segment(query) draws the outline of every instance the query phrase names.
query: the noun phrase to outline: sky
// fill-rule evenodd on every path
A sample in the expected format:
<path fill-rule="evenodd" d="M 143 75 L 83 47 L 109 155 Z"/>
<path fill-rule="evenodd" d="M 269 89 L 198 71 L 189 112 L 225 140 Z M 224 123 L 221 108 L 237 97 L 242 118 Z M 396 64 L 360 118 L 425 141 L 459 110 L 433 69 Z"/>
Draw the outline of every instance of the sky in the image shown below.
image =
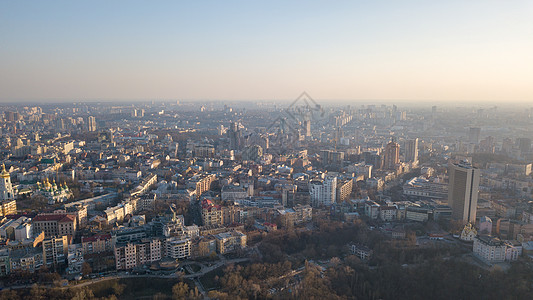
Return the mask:
<path fill-rule="evenodd" d="M 231 1 L 108 1 L 40 1 L 0 0 L 0 102 L 23 101 L 148 100 L 293 100 L 304 90 L 316 99 L 345 100 L 372 100 L 481 102 L 486 101 L 533 102 L 533 1 L 450 0 L 442 1 Z"/>

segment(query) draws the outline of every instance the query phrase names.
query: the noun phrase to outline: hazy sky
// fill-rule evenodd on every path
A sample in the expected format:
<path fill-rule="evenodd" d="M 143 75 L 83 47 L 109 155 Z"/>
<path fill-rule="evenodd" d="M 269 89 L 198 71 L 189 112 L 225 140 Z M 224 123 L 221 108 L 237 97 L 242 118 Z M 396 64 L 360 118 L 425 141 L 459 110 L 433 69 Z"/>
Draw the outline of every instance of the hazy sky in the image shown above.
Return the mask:
<path fill-rule="evenodd" d="M 26 100 L 143 99 L 293 99 L 305 90 L 316 99 L 380 99 L 477 101 L 490 100 L 533 101 L 533 1 L 446 0 L 442 1 L 219 1 L 52 1 L 0 0 L 0 101 Z"/>

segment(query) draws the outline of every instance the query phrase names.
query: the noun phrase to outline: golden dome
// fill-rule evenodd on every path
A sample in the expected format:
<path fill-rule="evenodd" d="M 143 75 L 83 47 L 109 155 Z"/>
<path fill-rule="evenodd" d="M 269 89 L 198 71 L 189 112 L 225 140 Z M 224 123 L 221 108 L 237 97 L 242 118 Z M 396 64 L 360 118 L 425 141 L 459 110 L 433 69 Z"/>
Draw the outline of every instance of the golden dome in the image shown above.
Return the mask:
<path fill-rule="evenodd" d="M 2 169 L 0 175 L 1 178 L 9 178 L 10 176 L 9 172 L 6 171 L 5 164 L 2 164 Z"/>

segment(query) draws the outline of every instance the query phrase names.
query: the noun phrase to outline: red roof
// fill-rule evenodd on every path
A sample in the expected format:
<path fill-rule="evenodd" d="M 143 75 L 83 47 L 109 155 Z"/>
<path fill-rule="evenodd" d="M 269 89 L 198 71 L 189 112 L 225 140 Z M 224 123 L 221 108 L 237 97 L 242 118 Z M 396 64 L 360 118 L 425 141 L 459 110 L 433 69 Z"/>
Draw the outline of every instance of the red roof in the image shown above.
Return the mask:
<path fill-rule="evenodd" d="M 76 217 L 74 215 L 64 214 L 41 214 L 36 216 L 33 220 L 34 222 L 37 221 L 48 221 L 67 222 L 71 222 L 75 221 Z"/>
<path fill-rule="evenodd" d="M 82 237 L 82 243 L 85 242 L 93 242 L 99 240 L 106 240 L 111 239 L 111 234 L 99 234 L 89 237 Z"/>
<path fill-rule="evenodd" d="M 215 205 L 212 201 L 208 199 L 204 199 L 203 201 L 202 199 L 202 209 L 207 209 L 209 211 L 214 208 L 216 209 L 220 209 L 222 207 L 219 205 Z"/>
<path fill-rule="evenodd" d="M 76 216 L 72 215 L 66 215 L 60 220 L 58 221 L 61 222 L 74 222 L 76 220 Z"/>

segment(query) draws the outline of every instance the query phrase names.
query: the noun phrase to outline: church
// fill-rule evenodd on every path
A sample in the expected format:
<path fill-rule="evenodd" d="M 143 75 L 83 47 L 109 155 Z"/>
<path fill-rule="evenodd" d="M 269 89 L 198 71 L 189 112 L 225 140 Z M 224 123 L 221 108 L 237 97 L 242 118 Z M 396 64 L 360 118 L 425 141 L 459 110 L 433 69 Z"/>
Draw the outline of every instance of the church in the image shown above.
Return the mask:
<path fill-rule="evenodd" d="M 57 185 L 54 179 L 51 183 L 47 178 L 41 182 L 37 182 L 37 187 L 36 192 L 42 195 L 48 199 L 48 204 L 52 205 L 53 204 L 66 201 L 73 196 L 73 194 L 65 183 Z"/>

